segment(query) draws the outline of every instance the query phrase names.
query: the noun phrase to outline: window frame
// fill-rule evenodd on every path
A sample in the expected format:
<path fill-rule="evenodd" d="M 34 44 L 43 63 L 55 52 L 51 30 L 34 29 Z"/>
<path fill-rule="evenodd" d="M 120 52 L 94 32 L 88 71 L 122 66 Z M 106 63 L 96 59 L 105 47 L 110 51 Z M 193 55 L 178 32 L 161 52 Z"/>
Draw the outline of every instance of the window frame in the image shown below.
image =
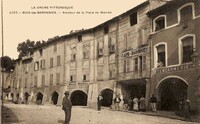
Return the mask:
<path fill-rule="evenodd" d="M 138 12 L 136 11 L 132 13 L 129 15 L 129 23 L 131 27 L 137 25 L 139 20 L 138 17 Z M 131 21 L 131 15 L 132 17 L 135 13 L 136 15 L 136 21 L 138 22 L 134 23 Z M 132 25 L 132 23 L 133 23 L 133 24 Z"/>
<path fill-rule="evenodd" d="M 182 61 L 183 59 L 183 45 L 182 40 L 188 37 L 193 37 L 193 50 L 196 49 L 196 38 L 195 34 L 187 34 L 185 35 L 180 38 L 179 37 L 178 48 L 179 55 L 178 53 L 179 57 L 179 65 L 184 64 Z M 190 62 L 189 61 L 189 63 L 190 63 Z"/>
<path fill-rule="evenodd" d="M 187 3 L 182 6 L 181 7 L 177 9 L 177 14 L 178 12 L 177 16 L 178 14 L 178 25 L 181 21 L 181 9 L 182 9 L 188 6 L 192 6 L 192 19 L 196 18 L 195 17 L 195 8 L 193 7 L 195 7 L 193 2 L 189 2 L 191 3 Z"/>
<path fill-rule="evenodd" d="M 167 26 L 167 16 L 165 15 L 161 15 L 157 16 L 157 17 L 153 19 L 153 32 L 157 32 L 162 30 L 166 28 Z M 159 18 L 163 18 L 164 16 L 164 21 L 165 25 L 164 23 L 164 28 L 161 29 L 156 31 L 156 20 L 161 19 Z"/>
<path fill-rule="evenodd" d="M 167 62 L 168 58 L 168 50 L 167 43 L 165 42 L 159 42 L 161 43 L 156 43 L 158 44 L 154 45 L 154 68 L 157 68 L 158 62 L 157 63 L 158 59 L 158 54 L 157 47 L 161 45 L 165 45 L 165 66 L 163 67 L 167 67 L 168 65 L 168 60 Z"/>

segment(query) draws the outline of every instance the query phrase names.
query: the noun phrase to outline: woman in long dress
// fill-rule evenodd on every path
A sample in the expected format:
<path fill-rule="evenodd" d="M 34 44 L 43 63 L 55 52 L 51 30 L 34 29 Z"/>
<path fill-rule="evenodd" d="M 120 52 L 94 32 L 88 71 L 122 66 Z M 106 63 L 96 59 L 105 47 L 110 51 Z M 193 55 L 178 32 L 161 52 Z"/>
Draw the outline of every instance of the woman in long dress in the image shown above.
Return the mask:
<path fill-rule="evenodd" d="M 140 110 L 144 112 L 146 110 L 145 99 L 143 96 L 140 98 Z"/>
<path fill-rule="evenodd" d="M 134 111 L 138 111 L 139 109 L 138 104 L 139 100 L 136 96 L 133 100 L 133 109 Z"/>

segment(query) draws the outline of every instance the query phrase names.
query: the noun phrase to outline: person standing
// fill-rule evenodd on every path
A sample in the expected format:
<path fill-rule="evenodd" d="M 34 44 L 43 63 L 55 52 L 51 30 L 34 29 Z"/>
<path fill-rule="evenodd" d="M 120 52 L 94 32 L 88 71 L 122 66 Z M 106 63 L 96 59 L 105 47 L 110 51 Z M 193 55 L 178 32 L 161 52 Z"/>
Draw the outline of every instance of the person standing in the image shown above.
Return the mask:
<path fill-rule="evenodd" d="M 115 106 L 115 110 L 119 111 L 120 109 L 120 104 L 121 100 L 119 96 L 120 95 L 116 95 L 115 99 L 114 100 Z"/>
<path fill-rule="evenodd" d="M 25 104 L 28 104 L 28 99 L 30 95 L 27 93 L 25 93 Z"/>
<path fill-rule="evenodd" d="M 184 104 L 183 109 L 183 116 L 187 118 L 188 119 L 190 119 L 190 100 L 187 99 Z"/>
<path fill-rule="evenodd" d="M 64 110 L 65 114 L 65 124 L 69 124 L 71 118 L 71 114 L 72 104 L 68 97 L 69 97 L 69 92 L 67 91 L 65 91 L 64 95 L 65 93 L 65 97 L 64 97 L 62 102 L 63 108 L 62 109 Z"/>
<path fill-rule="evenodd" d="M 153 112 L 157 112 L 156 106 L 157 100 L 155 96 L 154 95 L 153 93 L 152 96 L 150 99 L 151 107 Z"/>
<path fill-rule="evenodd" d="M 135 95 L 135 98 L 133 100 L 133 109 L 134 111 L 138 111 L 139 109 L 138 104 L 139 100 Z"/>
<path fill-rule="evenodd" d="M 101 110 L 101 106 L 103 97 L 102 97 L 101 93 L 100 93 L 97 98 L 97 110 L 100 111 Z"/>
<path fill-rule="evenodd" d="M 145 99 L 142 94 L 142 97 L 140 99 L 140 110 L 144 112 L 145 111 L 146 111 Z"/>
<path fill-rule="evenodd" d="M 126 112 L 128 109 L 128 101 L 125 97 L 123 100 L 123 107 Z"/>

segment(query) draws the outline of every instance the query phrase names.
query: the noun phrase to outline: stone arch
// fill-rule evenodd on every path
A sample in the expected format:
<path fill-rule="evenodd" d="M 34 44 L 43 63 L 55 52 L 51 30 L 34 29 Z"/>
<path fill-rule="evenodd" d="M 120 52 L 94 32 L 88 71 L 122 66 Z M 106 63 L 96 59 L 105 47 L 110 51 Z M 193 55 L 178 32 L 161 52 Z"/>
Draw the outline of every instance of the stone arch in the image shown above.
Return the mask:
<path fill-rule="evenodd" d="M 53 105 L 56 105 L 58 101 L 59 95 L 60 94 L 56 91 L 53 91 L 51 95 L 51 100 Z"/>
<path fill-rule="evenodd" d="M 36 95 L 36 103 L 39 105 L 43 104 L 42 103 L 43 98 L 43 94 L 40 92 L 39 91 Z"/>
<path fill-rule="evenodd" d="M 158 93 L 157 95 L 159 103 L 159 107 L 161 110 L 174 111 L 178 110 L 179 106 L 179 102 L 182 100 L 183 100 L 187 99 L 187 95 L 188 83 L 183 79 L 177 76 L 170 76 L 163 79 L 158 83 L 156 88 Z"/>
<path fill-rule="evenodd" d="M 84 91 L 80 90 L 73 90 L 75 91 L 71 92 L 70 97 L 72 104 L 72 105 L 77 106 L 87 106 L 87 97 L 88 97 L 86 93 Z"/>
<path fill-rule="evenodd" d="M 188 82 L 184 79 L 183 78 L 178 76 L 172 75 L 173 76 L 168 76 L 159 81 L 156 86 L 156 88 L 157 90 L 159 86 L 165 79 L 172 78 L 177 78 L 181 80 L 185 83 L 186 83 L 187 86 L 188 84 Z"/>
<path fill-rule="evenodd" d="M 100 91 L 102 92 L 100 92 L 103 98 L 102 101 L 102 106 L 109 107 L 112 105 L 113 97 L 113 90 L 112 90 L 109 88 L 105 88 Z"/>

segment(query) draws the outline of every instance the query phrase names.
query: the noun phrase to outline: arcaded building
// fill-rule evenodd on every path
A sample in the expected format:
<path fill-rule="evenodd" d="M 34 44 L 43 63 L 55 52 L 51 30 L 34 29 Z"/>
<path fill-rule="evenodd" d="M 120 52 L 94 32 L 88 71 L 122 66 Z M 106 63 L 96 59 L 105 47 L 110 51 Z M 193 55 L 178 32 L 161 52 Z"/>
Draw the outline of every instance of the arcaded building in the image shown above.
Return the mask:
<path fill-rule="evenodd" d="M 198 110 L 200 105 L 200 60 L 199 62 L 200 44 L 200 1 L 196 0 L 174 0 L 170 2 L 149 12 L 148 14 L 152 21 L 153 24 L 151 36 L 151 71 L 152 69 L 151 78 L 151 94 L 155 93 L 159 103 L 158 107 L 162 110 L 177 110 L 179 101 L 186 99 L 190 100 L 191 108 L 193 110 Z"/>
<path fill-rule="evenodd" d="M 135 97 L 145 96 L 146 106 L 152 93 L 156 94 L 159 101 L 159 106 L 163 106 L 161 94 L 166 97 L 164 90 L 170 89 L 171 85 L 164 82 L 187 82 L 185 83 L 178 83 L 182 87 L 180 91 L 192 101 L 192 107 L 196 105 L 193 92 L 196 86 L 195 79 L 199 78 L 197 72 L 198 68 L 190 59 L 182 61 L 186 54 L 182 47 L 185 46 L 182 40 L 194 40 L 193 45 L 195 52 L 198 53 L 198 35 L 197 24 L 199 12 L 197 6 L 200 2 L 185 4 L 182 2 L 173 5 L 172 9 L 165 10 L 172 2 L 166 3 L 160 1 L 148 0 L 122 14 L 92 28 L 73 31 L 66 35 L 53 38 L 46 43 L 35 49 L 32 55 L 22 58 L 17 60 L 16 67 L 9 80 L 11 84 L 13 96 L 23 102 L 25 94 L 29 95 L 28 99 L 30 103 L 45 104 L 60 105 L 63 97 L 66 90 L 70 91 L 70 98 L 73 105 L 79 105 L 92 107 L 96 106 L 98 93 L 101 93 L 103 97 L 102 105 L 109 107 L 113 104 L 113 100 L 116 95 L 120 95 L 121 99 L 131 100 Z M 181 10 L 186 6 L 187 10 L 191 6 L 192 15 L 189 19 L 186 24 L 182 23 Z M 192 73 L 192 78 L 185 78 L 187 71 Z M 163 64 L 162 67 L 157 65 L 160 60 Z M 194 83 L 194 86 L 188 84 Z M 171 100 L 171 104 L 175 101 Z M 189 44 L 190 42 L 185 43 Z"/>

